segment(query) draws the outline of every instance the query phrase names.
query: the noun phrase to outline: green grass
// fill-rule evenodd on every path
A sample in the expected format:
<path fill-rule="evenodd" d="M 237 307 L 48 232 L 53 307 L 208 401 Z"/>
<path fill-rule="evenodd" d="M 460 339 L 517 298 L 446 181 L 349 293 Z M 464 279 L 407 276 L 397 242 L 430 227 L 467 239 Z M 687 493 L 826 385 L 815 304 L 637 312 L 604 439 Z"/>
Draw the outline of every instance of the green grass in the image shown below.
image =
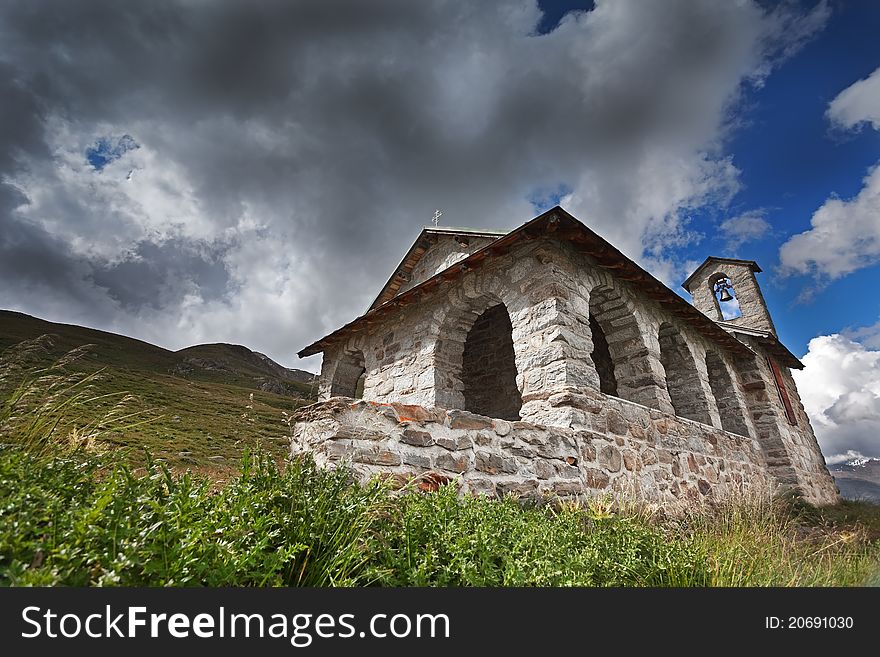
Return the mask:
<path fill-rule="evenodd" d="M 264 403 L 243 388 L 198 382 L 126 376 L 120 371 L 78 369 L 83 356 L 76 350 L 45 366 L 47 346 L 44 338 L 3 353 L 0 375 L 0 585 L 321 586 L 841 586 L 880 585 L 880 505 L 850 502 L 819 510 L 795 500 L 738 500 L 669 517 L 648 506 L 620 506 L 599 498 L 584 506 L 559 502 L 538 506 L 459 495 L 453 484 L 431 494 L 393 490 L 385 483 L 357 484 L 345 470 L 322 471 L 308 458 L 285 463 L 280 457 L 288 429 L 281 414 L 292 399 L 272 396 Z M 224 450 L 232 465 L 225 471 L 203 466 L 197 457 Z M 193 455 L 158 461 L 149 453 L 166 454 L 187 446 Z M 156 415 L 156 407 L 187 409 L 189 416 Z M 119 391 L 137 389 L 138 398 Z"/>
<path fill-rule="evenodd" d="M 306 458 L 281 466 L 269 455 L 245 455 L 238 474 L 218 489 L 211 478 L 188 473 L 177 476 L 157 462 L 138 473 L 112 453 L 95 455 L 83 449 L 36 456 L 19 445 L 0 448 L 0 585 L 250 586 L 283 585 L 338 586 L 367 585 L 468 586 L 839 586 L 877 584 L 880 544 L 867 535 L 863 522 L 877 523 L 879 508 L 858 504 L 859 523 L 832 524 L 825 516 L 837 510 L 816 512 L 823 520 L 805 517 L 782 503 L 738 503 L 677 518 L 660 518 L 635 508 L 613 511 L 600 501 L 586 507 L 562 504 L 528 508 L 510 499 L 502 501 L 458 496 L 452 485 L 430 494 L 393 491 L 383 484 L 357 485 L 342 471 L 322 471 Z"/>
<path fill-rule="evenodd" d="M 359 582 L 368 557 L 366 533 L 383 503 L 382 488 L 350 486 L 344 473 L 319 472 L 311 462 L 296 462 L 280 473 L 274 459 L 266 455 L 244 458 L 238 475 L 218 493 L 213 492 L 211 479 L 187 474 L 176 476 L 160 464 L 150 464 L 144 474 L 135 474 L 126 463 L 77 455 L 36 458 L 20 448 L 4 448 L 0 456 L 0 585 L 237 586 L 296 585 L 316 586 L 349 585 Z"/>
<path fill-rule="evenodd" d="M 35 412 L 29 400 L 45 393 L 50 382 L 86 379 L 87 394 L 63 407 L 61 431 L 103 424 L 108 415 L 119 415 L 123 398 L 126 412 L 137 413 L 137 423 L 114 423 L 101 429 L 102 443 L 131 449 L 135 459 L 145 450 L 173 466 L 229 472 L 235 467 L 245 448 L 259 448 L 281 457 L 288 451 L 283 414 L 312 401 L 310 386 L 295 382 L 284 383 L 302 389 L 303 398 L 264 392 L 253 387 L 255 376 L 268 373 L 257 368 L 247 359 L 248 350 L 230 345 L 202 345 L 175 353 L 131 338 L 75 326 L 53 324 L 21 314 L 0 311 L 0 398 L 8 397 L 27 377 L 34 389 L 15 410 L 20 416 Z M 211 359 L 222 359 L 231 370 L 219 372 L 197 370 L 185 377 L 173 374 L 183 355 Z"/>

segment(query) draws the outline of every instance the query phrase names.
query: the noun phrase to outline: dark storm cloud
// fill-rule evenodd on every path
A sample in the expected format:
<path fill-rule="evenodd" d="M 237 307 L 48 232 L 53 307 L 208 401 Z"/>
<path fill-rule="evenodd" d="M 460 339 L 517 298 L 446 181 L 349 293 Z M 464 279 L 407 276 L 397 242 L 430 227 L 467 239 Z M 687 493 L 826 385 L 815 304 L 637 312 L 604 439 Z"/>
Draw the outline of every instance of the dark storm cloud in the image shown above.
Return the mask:
<path fill-rule="evenodd" d="M 90 277 L 96 284 L 106 289 L 110 297 L 118 301 L 125 309 L 135 312 L 146 306 L 160 310 L 178 305 L 185 294 L 194 288 L 200 291 L 202 297 L 207 301 L 219 300 L 226 294 L 229 283 L 229 276 L 222 258 L 222 253 L 206 253 L 186 243 L 167 242 L 159 244 L 141 241 L 127 260 L 94 268 Z"/>
<path fill-rule="evenodd" d="M 568 189 L 567 206 L 637 258 L 683 238 L 682 209 L 723 200 L 737 184 L 737 173 L 720 149 L 742 83 L 763 78 L 776 60 L 822 26 L 828 11 L 764 10 L 747 2 L 600 2 L 592 12 L 568 15 L 550 35 L 534 36 L 542 12 L 528 0 L 498 3 L 416 2 L 30 2 L 0 6 L 0 91 L 4 91 L 0 175 L 4 181 L 3 230 L 29 234 L 3 243 L 46 244 L 45 270 L 8 265 L 0 304 L 26 310 L 38 308 L 27 291 L 34 281 L 58 279 L 78 294 L 46 293 L 40 308 L 52 307 L 67 317 L 114 313 L 113 326 L 174 347 L 202 340 L 240 341 L 289 363 L 294 350 L 361 312 L 436 206 L 450 224 L 510 228 L 530 218 L 534 210 L 528 199 L 555 189 Z M 129 134 L 141 147 L 96 172 L 85 161 L 84 150 L 101 138 Z"/>

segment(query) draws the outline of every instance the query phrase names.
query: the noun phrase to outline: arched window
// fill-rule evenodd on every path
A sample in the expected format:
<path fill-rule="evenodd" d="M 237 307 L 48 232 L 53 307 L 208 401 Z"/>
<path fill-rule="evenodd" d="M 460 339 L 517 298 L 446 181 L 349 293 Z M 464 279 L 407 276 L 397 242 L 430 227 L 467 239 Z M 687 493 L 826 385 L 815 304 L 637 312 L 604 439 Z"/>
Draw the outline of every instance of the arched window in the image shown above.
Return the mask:
<path fill-rule="evenodd" d="M 723 430 L 745 436 L 749 435 L 745 417 L 745 412 L 736 394 L 730 373 L 724 362 L 718 354 L 713 352 L 707 352 L 705 360 L 707 372 L 711 389 L 716 402 Z"/>
<path fill-rule="evenodd" d="M 363 397 L 364 383 L 366 376 L 364 354 L 358 350 L 343 352 L 336 367 L 332 381 L 330 393 L 330 397 L 341 396 L 359 399 Z"/>
<path fill-rule="evenodd" d="M 741 317 L 742 314 L 738 299 L 731 280 L 726 274 L 719 272 L 709 278 L 709 283 L 712 290 L 720 320 L 731 320 Z"/>
<path fill-rule="evenodd" d="M 589 325 L 592 335 L 593 349 L 591 356 L 600 380 L 600 392 L 609 395 L 618 396 L 618 389 L 614 366 L 606 336 L 592 311 L 589 315 Z"/>
<path fill-rule="evenodd" d="M 708 408 L 708 402 L 703 390 L 693 357 L 682 335 L 672 324 L 665 322 L 660 327 L 658 335 L 661 360 L 666 376 L 667 389 L 676 415 L 708 424 L 712 424 Z"/>
<path fill-rule="evenodd" d="M 656 393 L 662 383 L 645 374 L 651 370 L 648 364 L 649 352 L 633 312 L 617 290 L 603 284 L 590 291 L 588 323 L 592 334 L 593 349 L 591 356 L 598 375 L 601 392 L 655 408 L 659 406 Z"/>
<path fill-rule="evenodd" d="M 461 378 L 463 386 L 464 410 L 494 418 L 508 420 L 519 420 L 522 398 L 516 382 L 517 372 L 513 345 L 511 319 L 504 304 L 497 304 L 486 309 L 473 323 L 466 336 L 461 363 Z"/>

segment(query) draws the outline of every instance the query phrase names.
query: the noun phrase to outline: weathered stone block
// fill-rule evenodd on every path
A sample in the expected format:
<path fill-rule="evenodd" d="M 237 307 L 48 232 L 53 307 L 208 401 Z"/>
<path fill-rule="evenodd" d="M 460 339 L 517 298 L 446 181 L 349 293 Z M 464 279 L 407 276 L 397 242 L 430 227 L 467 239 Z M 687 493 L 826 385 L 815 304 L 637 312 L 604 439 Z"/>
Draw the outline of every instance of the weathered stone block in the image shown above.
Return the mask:
<path fill-rule="evenodd" d="M 584 480 L 586 485 L 590 488 L 595 489 L 603 489 L 608 486 L 610 479 L 609 475 L 604 471 L 593 468 L 585 468 L 583 471 Z"/>
<path fill-rule="evenodd" d="M 537 480 L 524 480 L 522 481 L 502 481 L 496 482 L 496 492 L 500 496 L 512 495 L 518 497 L 537 497 L 538 485 Z"/>
<path fill-rule="evenodd" d="M 610 445 L 606 445 L 599 450 L 598 458 L 600 465 L 610 472 L 618 472 L 621 467 L 622 459 L 621 454 L 617 447 Z"/>
<path fill-rule="evenodd" d="M 431 457 L 425 454 L 414 452 L 402 452 L 401 455 L 402 462 L 407 465 L 425 468 L 431 468 Z"/>
<path fill-rule="evenodd" d="M 467 471 L 471 468 L 470 460 L 468 454 L 460 454 L 445 452 L 436 457 L 435 462 L 435 467 L 446 470 L 458 473 L 463 473 Z"/>
<path fill-rule="evenodd" d="M 454 410 L 447 411 L 448 425 L 451 429 L 493 429 L 493 421 L 489 418 L 471 413 L 466 411 Z"/>
<path fill-rule="evenodd" d="M 511 474 L 517 471 L 516 463 L 511 459 L 504 458 L 500 455 L 487 452 L 477 451 L 475 454 L 475 468 L 480 471 L 490 474 L 509 473 Z"/>
<path fill-rule="evenodd" d="M 434 439 L 429 432 L 409 428 L 405 429 L 399 441 L 409 445 L 424 447 L 432 445 L 434 443 Z"/>
<path fill-rule="evenodd" d="M 473 440 L 466 434 L 450 437 L 438 437 L 434 440 L 436 445 L 451 451 L 473 448 Z"/>
<path fill-rule="evenodd" d="M 392 466 L 401 464 L 401 457 L 395 452 L 385 449 L 374 450 L 360 449 L 355 452 L 353 460 L 355 462 L 371 465 Z"/>

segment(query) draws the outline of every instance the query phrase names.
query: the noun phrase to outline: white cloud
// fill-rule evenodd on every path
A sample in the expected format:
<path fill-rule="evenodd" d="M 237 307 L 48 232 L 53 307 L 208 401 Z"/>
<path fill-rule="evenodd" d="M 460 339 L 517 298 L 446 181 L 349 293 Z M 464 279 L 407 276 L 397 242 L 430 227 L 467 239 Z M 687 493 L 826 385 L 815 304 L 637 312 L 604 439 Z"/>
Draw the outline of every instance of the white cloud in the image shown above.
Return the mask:
<path fill-rule="evenodd" d="M 805 409 L 809 416 L 824 454 L 838 461 L 851 452 L 870 457 L 880 457 L 880 351 L 870 349 L 839 334 L 815 337 L 810 341 L 807 354 L 802 358 L 805 370 L 793 372 Z"/>
<path fill-rule="evenodd" d="M 743 244 L 766 236 L 771 231 L 771 226 L 765 218 L 766 211 L 760 209 L 748 211 L 724 221 L 718 226 L 725 238 L 728 250 L 735 251 Z"/>
<path fill-rule="evenodd" d="M 784 273 L 813 274 L 835 279 L 880 261 L 880 165 L 875 165 L 864 178 L 862 190 L 852 199 L 846 200 L 835 197 L 829 198 L 812 216 L 811 229 L 791 238 L 780 247 L 780 261 Z"/>
<path fill-rule="evenodd" d="M 871 325 L 862 327 L 846 329 L 840 332 L 845 338 L 858 342 L 868 348 L 880 350 L 880 321 Z"/>
<path fill-rule="evenodd" d="M 853 84 L 840 93 L 829 105 L 826 116 L 836 125 L 848 129 L 859 127 L 866 123 L 871 124 L 875 130 L 880 130 L 880 67 L 869 76 Z"/>
<path fill-rule="evenodd" d="M 836 279 L 880 261 L 880 162 L 869 169 L 863 180 L 863 187 L 854 198 L 847 200 L 832 195 L 813 215 L 810 229 L 792 237 L 779 248 L 782 274 L 812 274 L 820 278 Z M 880 131 L 880 67 L 867 78 L 858 81 L 840 93 L 829 105 L 826 115 L 834 124 L 844 128 L 851 129 L 867 123 Z"/>

